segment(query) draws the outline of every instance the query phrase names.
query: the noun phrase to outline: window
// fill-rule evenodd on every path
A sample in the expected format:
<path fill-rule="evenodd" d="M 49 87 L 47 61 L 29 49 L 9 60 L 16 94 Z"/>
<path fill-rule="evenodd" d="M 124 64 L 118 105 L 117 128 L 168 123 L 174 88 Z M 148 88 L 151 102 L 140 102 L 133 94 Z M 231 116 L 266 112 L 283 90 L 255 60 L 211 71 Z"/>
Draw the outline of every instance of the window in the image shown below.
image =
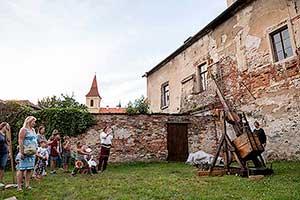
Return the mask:
<path fill-rule="evenodd" d="M 282 28 L 272 33 L 271 32 L 271 36 L 273 51 L 275 63 L 276 62 L 292 56 L 293 54 L 292 45 L 291 47 L 291 42 L 289 34 L 288 27 L 286 26 Z"/>
<path fill-rule="evenodd" d="M 199 87 L 198 85 L 199 89 L 199 93 L 200 92 L 207 90 L 207 64 L 206 63 L 199 66 L 198 67 L 198 71 L 199 77 L 198 81 Z"/>
<path fill-rule="evenodd" d="M 90 107 L 93 107 L 94 105 L 94 101 L 92 99 L 90 102 Z"/>
<path fill-rule="evenodd" d="M 166 83 L 162 84 L 161 91 L 161 107 L 163 108 L 168 106 L 169 104 L 169 85 L 167 81 Z"/>

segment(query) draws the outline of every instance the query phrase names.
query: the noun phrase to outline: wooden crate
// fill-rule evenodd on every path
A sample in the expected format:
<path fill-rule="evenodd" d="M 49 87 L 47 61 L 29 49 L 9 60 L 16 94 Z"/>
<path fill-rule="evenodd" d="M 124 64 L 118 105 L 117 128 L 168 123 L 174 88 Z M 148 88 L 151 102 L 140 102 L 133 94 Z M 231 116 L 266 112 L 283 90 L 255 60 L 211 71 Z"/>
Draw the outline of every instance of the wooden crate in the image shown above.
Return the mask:
<path fill-rule="evenodd" d="M 245 159 L 253 156 L 257 156 L 258 155 L 264 151 L 264 149 L 260 142 L 258 137 L 257 134 L 253 133 L 244 133 L 235 139 L 233 142 L 234 143 L 241 158 Z"/>

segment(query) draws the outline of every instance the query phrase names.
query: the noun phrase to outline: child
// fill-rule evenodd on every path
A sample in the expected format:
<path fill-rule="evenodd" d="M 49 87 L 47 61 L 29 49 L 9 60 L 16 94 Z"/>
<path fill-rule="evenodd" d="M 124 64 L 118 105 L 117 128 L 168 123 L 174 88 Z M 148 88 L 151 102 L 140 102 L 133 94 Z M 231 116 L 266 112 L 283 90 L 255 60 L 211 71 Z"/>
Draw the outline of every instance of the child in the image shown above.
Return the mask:
<path fill-rule="evenodd" d="M 72 170 L 72 175 L 75 176 L 78 171 L 84 167 L 89 165 L 88 164 L 84 157 L 86 155 L 90 155 L 90 153 L 86 152 L 84 146 L 79 142 L 77 142 L 76 149 L 76 156 L 75 167 L 73 171 Z"/>
<path fill-rule="evenodd" d="M 90 156 L 90 159 L 88 161 L 89 168 L 90 168 L 92 173 L 95 174 L 97 173 L 97 163 L 93 160 L 93 156 Z"/>
<path fill-rule="evenodd" d="M 42 140 L 40 143 L 41 146 L 38 149 L 36 153 L 37 160 L 35 168 L 35 180 L 41 180 L 42 178 L 43 173 L 45 172 L 49 155 L 48 153 L 47 146 L 47 142 L 46 140 Z"/>
<path fill-rule="evenodd" d="M 16 165 L 16 171 L 17 177 L 19 173 L 21 173 L 19 166 L 19 163 L 21 159 L 21 154 L 19 151 L 18 154 L 17 154 L 15 159 Z M 22 186 L 18 185 L 17 191 L 22 191 Z M 16 148 L 19 149 L 19 146 Z"/>

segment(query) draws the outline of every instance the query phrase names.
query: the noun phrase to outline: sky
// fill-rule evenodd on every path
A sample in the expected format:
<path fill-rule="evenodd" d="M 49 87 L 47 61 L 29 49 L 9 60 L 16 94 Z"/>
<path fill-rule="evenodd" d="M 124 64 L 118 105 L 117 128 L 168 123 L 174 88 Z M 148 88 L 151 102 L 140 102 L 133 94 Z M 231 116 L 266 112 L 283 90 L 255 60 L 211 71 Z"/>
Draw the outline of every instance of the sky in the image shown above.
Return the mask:
<path fill-rule="evenodd" d="M 22 100 L 27 99 L 34 103 L 45 97 L 63 94 L 74 95 L 76 100 L 85 104 L 85 97 L 91 86 L 94 75 L 96 74 L 99 92 L 102 98 L 101 107 L 109 106 L 114 108 L 120 101 L 123 108 L 129 102 L 146 95 L 146 78 L 142 78 L 143 74 L 148 71 L 182 45 L 187 38 L 194 35 L 218 15 L 226 9 L 226 0 L 140 0 L 6 0 L 0 0 L 0 66 L 1 72 L 0 99 L 5 100 L 11 99 Z"/>

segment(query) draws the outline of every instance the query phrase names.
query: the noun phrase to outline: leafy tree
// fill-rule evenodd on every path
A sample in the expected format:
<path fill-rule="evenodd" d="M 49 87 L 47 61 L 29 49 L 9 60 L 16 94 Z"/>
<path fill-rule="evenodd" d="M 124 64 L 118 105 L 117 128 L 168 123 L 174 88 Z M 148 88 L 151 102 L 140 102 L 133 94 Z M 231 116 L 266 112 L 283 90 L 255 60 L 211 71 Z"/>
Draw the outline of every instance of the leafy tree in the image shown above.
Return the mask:
<path fill-rule="evenodd" d="M 58 129 L 62 135 L 76 136 L 76 135 L 80 134 L 97 122 L 92 115 L 82 106 L 73 99 L 73 97 L 63 96 L 65 101 L 61 102 L 57 101 L 57 97 L 53 96 L 53 97 L 44 98 L 43 104 L 54 107 L 49 108 L 45 108 L 41 110 L 35 111 L 31 108 L 27 106 L 23 106 L 14 101 L 10 101 L 5 103 L 0 102 L 0 122 L 4 121 L 9 123 L 11 127 L 12 138 L 14 155 L 15 155 L 17 149 L 16 147 L 17 145 L 18 133 L 23 124 L 24 121 L 27 116 L 35 116 L 37 119 L 37 124 L 36 128 L 40 125 L 45 125 L 47 134 L 49 137 L 54 129 Z M 56 107 L 53 106 L 64 106 L 66 107 Z"/>
<path fill-rule="evenodd" d="M 78 108 L 84 110 L 88 109 L 87 108 L 85 105 L 78 102 L 74 99 L 74 95 L 72 93 L 72 96 L 61 94 L 61 97 L 58 97 L 54 95 L 51 97 L 46 97 L 41 100 L 38 101 L 38 105 L 43 108 Z"/>
<path fill-rule="evenodd" d="M 130 101 L 127 106 L 126 111 L 127 114 L 149 114 L 150 110 L 149 112 L 149 106 L 144 96 L 141 96 L 141 97 L 135 100 L 133 104 L 131 101 Z"/>
<path fill-rule="evenodd" d="M 92 115 L 88 112 L 79 108 L 47 108 L 36 112 L 34 115 L 37 119 L 38 123 L 41 124 L 45 125 L 47 134 L 47 136 L 50 136 L 53 130 L 56 129 L 61 133 L 61 135 L 75 136 L 82 133 L 83 132 L 94 124 L 96 123 L 96 121 Z"/>

